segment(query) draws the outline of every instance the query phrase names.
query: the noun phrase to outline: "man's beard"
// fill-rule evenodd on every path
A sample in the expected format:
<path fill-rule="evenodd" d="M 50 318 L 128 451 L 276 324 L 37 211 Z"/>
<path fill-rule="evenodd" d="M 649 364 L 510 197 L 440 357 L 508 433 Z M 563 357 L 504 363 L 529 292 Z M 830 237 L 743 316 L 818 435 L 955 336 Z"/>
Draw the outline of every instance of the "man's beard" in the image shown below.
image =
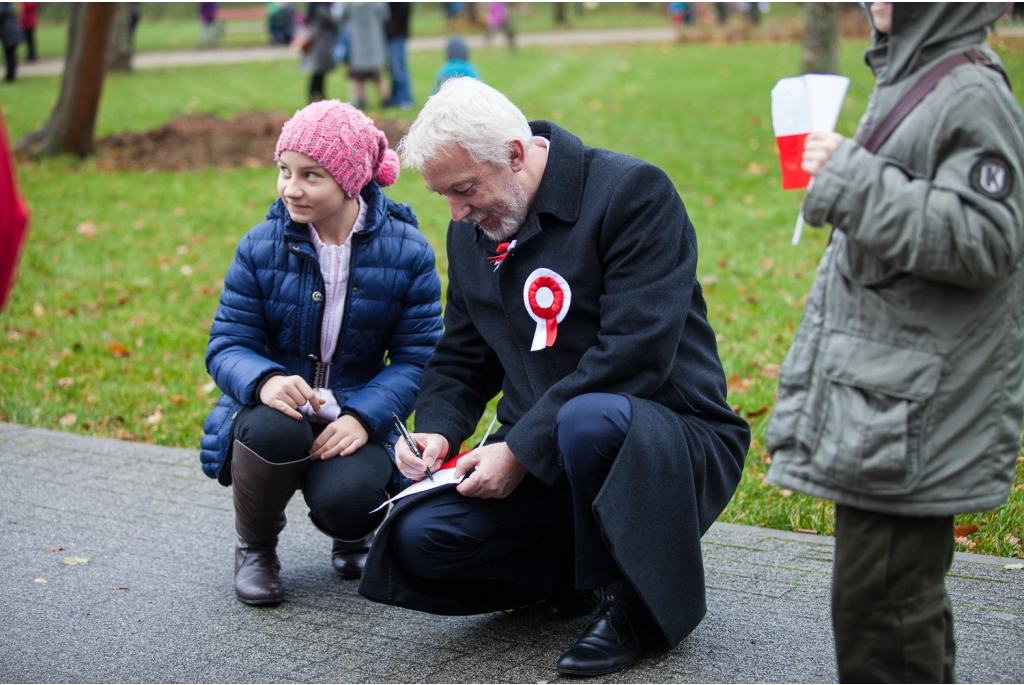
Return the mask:
<path fill-rule="evenodd" d="M 529 211 L 529 200 L 525 191 L 512 177 L 510 172 L 510 177 L 506 178 L 503 183 L 505 194 L 504 200 L 489 212 L 476 212 L 469 215 L 464 221 L 476 223 L 488 238 L 497 242 L 503 242 L 515 235 L 520 229 L 525 221 Z M 483 226 L 478 223 L 490 216 L 497 218 L 498 222 L 497 226 Z"/>

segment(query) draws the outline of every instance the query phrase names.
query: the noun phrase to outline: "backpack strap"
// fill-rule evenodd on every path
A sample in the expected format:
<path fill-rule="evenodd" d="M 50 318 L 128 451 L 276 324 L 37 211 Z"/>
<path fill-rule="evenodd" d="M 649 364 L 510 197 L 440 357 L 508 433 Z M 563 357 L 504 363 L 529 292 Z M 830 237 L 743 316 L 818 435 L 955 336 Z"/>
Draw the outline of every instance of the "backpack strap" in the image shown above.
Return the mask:
<path fill-rule="evenodd" d="M 965 52 L 952 55 L 942 60 L 924 75 L 901 99 L 874 129 L 862 145 L 868 151 L 873 154 L 885 143 L 899 125 L 935 87 L 939 81 L 956 68 L 965 64 L 975 64 L 989 68 L 1001 74 L 1008 88 L 1012 90 L 1009 79 L 1003 69 L 978 49 L 973 48 Z"/>

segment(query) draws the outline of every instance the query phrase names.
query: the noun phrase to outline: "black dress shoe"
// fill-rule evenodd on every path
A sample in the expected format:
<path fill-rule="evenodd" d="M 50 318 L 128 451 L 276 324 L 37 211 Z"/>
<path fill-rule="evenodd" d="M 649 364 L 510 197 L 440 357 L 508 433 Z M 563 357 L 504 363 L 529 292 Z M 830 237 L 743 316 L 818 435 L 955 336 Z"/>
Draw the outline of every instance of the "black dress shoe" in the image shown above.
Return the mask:
<path fill-rule="evenodd" d="M 623 581 L 610 587 L 607 598 L 601 606 L 597 615 L 580 636 L 572 647 L 559 658 L 556 669 L 560 674 L 576 676 L 596 676 L 615 672 L 634 665 L 651 640 L 650 634 L 655 627 L 654 622 L 634 590 Z"/>
<path fill-rule="evenodd" d="M 550 598 L 540 602 L 539 607 L 541 613 L 544 618 L 550 620 L 566 620 L 585 616 L 593 612 L 600 604 L 604 596 L 603 590 L 583 590 L 569 589 L 558 592 Z"/>
<path fill-rule="evenodd" d="M 356 579 L 360 578 L 364 569 L 370 545 L 374 537 L 373 532 L 362 539 L 355 541 L 347 541 L 335 540 L 332 547 L 332 566 L 342 579 Z"/>

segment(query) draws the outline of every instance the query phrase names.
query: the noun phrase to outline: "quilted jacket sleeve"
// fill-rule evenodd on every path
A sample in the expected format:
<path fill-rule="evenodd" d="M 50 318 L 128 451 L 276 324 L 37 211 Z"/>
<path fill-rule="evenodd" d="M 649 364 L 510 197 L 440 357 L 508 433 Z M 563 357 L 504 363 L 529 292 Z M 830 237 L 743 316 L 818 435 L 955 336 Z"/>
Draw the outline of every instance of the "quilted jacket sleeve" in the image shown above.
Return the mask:
<path fill-rule="evenodd" d="M 442 332 L 440 293 L 440 282 L 435 267 L 434 254 L 428 242 L 414 229 L 409 227 L 402 243 L 403 258 L 400 265 L 409 272 L 409 284 L 404 293 L 395 293 L 396 297 L 400 296 L 402 310 L 398 322 L 391 331 L 387 343 L 388 364 L 374 379 L 347 400 L 343 408 L 358 413 L 371 428 L 371 439 L 380 440 L 393 430 L 392 412 L 404 418 L 410 414 L 417 396 L 421 374 Z"/>
<path fill-rule="evenodd" d="M 283 367 L 267 358 L 268 328 L 264 310 L 266 296 L 257 277 L 253 254 L 254 242 L 251 232 L 242 239 L 225 277 L 224 286 L 212 326 L 206 356 L 206 366 L 213 379 L 222 391 L 244 405 L 258 402 L 256 393 L 263 379 L 272 374 L 286 372 Z"/>

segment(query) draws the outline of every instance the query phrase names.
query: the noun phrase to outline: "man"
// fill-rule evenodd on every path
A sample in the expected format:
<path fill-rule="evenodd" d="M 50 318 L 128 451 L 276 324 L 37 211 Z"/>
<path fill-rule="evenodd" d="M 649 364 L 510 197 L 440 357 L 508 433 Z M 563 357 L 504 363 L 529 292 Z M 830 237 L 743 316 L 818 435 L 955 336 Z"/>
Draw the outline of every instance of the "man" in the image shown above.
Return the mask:
<path fill-rule="evenodd" d="M 804 216 L 813 225 L 832 224 L 834 230 L 809 296 L 802 321 L 780 375 L 779 394 L 766 438 L 773 459 L 768 478 L 773 484 L 836 501 L 836 541 L 832 605 L 839 678 L 845 682 L 955 682 L 955 651 L 950 601 L 943 582 L 954 556 L 953 514 L 995 508 L 1005 501 L 1015 473 L 1024 404 L 1024 269 L 1020 268 L 1024 245 L 1024 115 L 997 68 L 999 58 L 985 45 L 986 27 L 1006 10 L 1007 4 L 870 4 L 875 45 L 865 53 L 877 84 L 854 141 L 835 134 L 812 134 L 807 140 L 803 168 L 816 179 L 804 202 Z M 933 79 L 939 79 L 912 110 L 906 104 Z"/>
<path fill-rule="evenodd" d="M 391 91 L 388 106 L 403 108 L 410 108 L 413 104 L 411 73 L 408 67 L 406 51 L 406 45 L 409 35 L 410 15 L 413 7 L 412 3 L 406 2 L 389 2 L 390 14 L 385 24 L 387 39 L 388 63 L 391 76 Z"/>
<path fill-rule="evenodd" d="M 605 674 L 633 665 L 644 648 L 657 644 L 677 645 L 700 621 L 706 610 L 700 538 L 727 503 L 740 479 L 750 428 L 726 404 L 726 384 L 696 273 L 697 251 L 695 231 L 670 180 L 662 171 L 640 160 L 585 146 L 577 137 L 549 122 L 528 120 L 503 94 L 472 78 L 450 79 L 427 103 L 400 146 L 407 164 L 420 170 L 428 187 L 447 199 L 452 217 L 447 239 L 449 283 L 444 333 L 421 380 L 414 435 L 422 460 L 400 443 L 395 460 L 405 475 L 418 481 L 453 455 L 473 432 L 489 400 L 501 392 L 496 414 L 500 426 L 488 443 L 460 457 L 455 474 L 469 474 L 456 488 L 439 488 L 400 502 L 378 534 L 359 591 L 372 600 L 443 614 L 483 613 L 537 603 L 548 619 L 587 615 L 608 591 L 595 618 L 558 662 L 559 672 L 575 675 Z"/>

